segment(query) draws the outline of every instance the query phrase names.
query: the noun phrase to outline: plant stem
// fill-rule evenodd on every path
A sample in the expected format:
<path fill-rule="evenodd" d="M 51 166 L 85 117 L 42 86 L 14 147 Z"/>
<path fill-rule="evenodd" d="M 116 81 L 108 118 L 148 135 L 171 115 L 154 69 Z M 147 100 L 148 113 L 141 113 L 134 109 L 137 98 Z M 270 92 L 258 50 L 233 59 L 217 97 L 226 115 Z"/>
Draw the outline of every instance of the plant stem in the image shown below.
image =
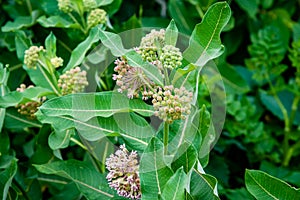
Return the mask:
<path fill-rule="evenodd" d="M 73 13 L 68 13 L 69 17 L 77 24 L 79 25 L 81 31 L 86 35 L 86 30 L 84 28 L 72 14 Z"/>
<path fill-rule="evenodd" d="M 88 150 L 86 146 L 84 146 L 81 142 L 76 139 L 72 137 L 71 136 L 70 140 L 79 146 L 83 149 L 87 151 Z"/>
<path fill-rule="evenodd" d="M 30 15 L 32 14 L 32 8 L 30 0 L 26 0 L 26 4 Z"/>
<path fill-rule="evenodd" d="M 201 19 L 203 19 L 204 15 L 204 14 L 199 4 L 195 4 L 197 5 L 195 7 Z"/>
<path fill-rule="evenodd" d="M 290 118 L 290 125 L 291 127 L 294 121 L 298 106 L 300 100 L 300 96 L 295 96 L 295 97 L 292 104 Z"/>
<path fill-rule="evenodd" d="M 167 147 L 168 145 L 169 128 L 169 124 L 166 122 L 164 122 L 164 129 L 163 136 L 164 150 L 164 155 L 167 155 L 168 149 Z"/>
<path fill-rule="evenodd" d="M 29 195 L 28 197 L 27 193 L 19 183 L 14 179 L 13 178 L 12 184 L 13 182 L 13 186 L 14 184 L 21 192 L 25 200 L 30 200 Z"/>

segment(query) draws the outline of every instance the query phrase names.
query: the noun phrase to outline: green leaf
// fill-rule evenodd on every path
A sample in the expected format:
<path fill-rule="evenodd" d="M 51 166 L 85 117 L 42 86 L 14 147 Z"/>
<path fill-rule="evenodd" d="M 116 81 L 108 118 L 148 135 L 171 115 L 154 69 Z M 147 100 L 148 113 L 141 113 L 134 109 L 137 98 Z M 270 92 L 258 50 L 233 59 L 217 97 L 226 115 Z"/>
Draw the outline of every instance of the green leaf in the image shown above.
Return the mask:
<path fill-rule="evenodd" d="M 5 128 L 9 129 L 13 129 L 13 130 L 17 129 L 21 129 L 21 130 L 28 127 L 35 127 L 40 128 L 43 126 L 37 120 L 33 120 L 26 118 L 26 116 L 19 114 L 15 108 L 9 108 L 7 109 L 6 110 L 4 124 Z"/>
<path fill-rule="evenodd" d="M 15 106 L 20 103 L 24 103 L 30 101 L 36 101 L 40 100 L 38 98 L 43 96 L 47 96 L 48 95 L 53 94 L 53 92 L 45 88 L 39 87 L 33 87 L 27 89 L 23 92 L 14 91 L 9 93 L 4 96 L 0 96 L 0 107 L 5 108 L 13 106 Z"/>
<path fill-rule="evenodd" d="M 292 187 L 283 181 L 267 174 L 267 173 L 257 170 L 246 170 L 245 177 L 245 182 L 247 190 L 258 200 L 272 200 L 276 199 L 285 200 L 291 200 L 300 199 L 300 190 Z"/>
<path fill-rule="evenodd" d="M 99 173 L 89 164 L 81 161 L 73 160 L 69 160 L 65 161 L 59 161 L 51 163 L 40 165 L 33 165 L 39 172 L 47 174 L 53 174 L 72 180 L 76 185 L 80 192 L 88 199 L 111 199 L 113 196 L 111 189 L 109 187 L 104 175 Z"/>
<path fill-rule="evenodd" d="M 93 27 L 95 28 L 92 28 L 87 38 L 82 42 L 73 50 L 69 61 L 67 65 L 64 69 L 63 72 L 65 72 L 79 65 L 83 62 L 84 59 L 86 54 L 93 44 L 99 41 L 98 32 L 99 32 L 98 27 Z"/>
<path fill-rule="evenodd" d="M 182 165 L 184 167 L 182 168 L 186 174 L 193 168 L 198 158 L 197 151 L 193 145 L 186 142 L 185 141 L 178 149 L 178 150 L 174 156 L 171 166 L 173 171 L 177 171 Z"/>
<path fill-rule="evenodd" d="M 181 168 L 176 171 L 176 172 L 168 181 L 165 186 L 163 190 L 162 197 L 163 199 L 168 200 L 172 199 L 173 200 L 181 200 L 185 198 L 185 188 L 187 187 L 188 179 L 187 181 L 187 176 L 184 172 L 183 168 Z"/>
<path fill-rule="evenodd" d="M 113 1 L 114 0 L 95 0 L 97 4 L 97 7 L 104 6 L 111 4 Z"/>
<path fill-rule="evenodd" d="M 25 33 L 24 31 L 17 31 L 15 35 L 15 40 L 17 56 L 20 61 L 23 62 L 24 58 L 24 54 L 27 49 L 32 45 L 32 43 L 31 41 Z"/>
<path fill-rule="evenodd" d="M 55 35 L 51 32 L 47 37 L 45 41 L 45 48 L 47 52 L 47 55 L 51 58 L 57 57 L 56 56 L 56 39 Z"/>
<path fill-rule="evenodd" d="M 104 46 L 105 46 L 110 49 L 112 54 L 115 56 L 119 57 L 124 55 L 124 54 L 128 52 L 129 51 L 125 49 L 122 43 L 121 37 L 119 35 L 109 32 L 101 30 L 99 30 L 99 35 L 100 39 Z"/>
<path fill-rule="evenodd" d="M 183 56 L 187 61 L 193 63 L 198 66 L 204 66 L 208 61 L 217 57 L 221 55 L 224 51 L 224 47 L 221 43 L 220 36 L 221 32 L 229 20 L 231 15 L 231 11 L 229 5 L 225 2 L 219 2 L 212 5 L 205 14 L 201 23 L 196 25 L 191 36 L 190 40 L 189 47 L 184 51 Z"/>
<path fill-rule="evenodd" d="M 10 22 L 10 21 L 5 24 L 1 29 L 4 32 L 15 31 L 20 30 L 20 29 L 29 27 L 35 24 L 36 20 L 40 15 L 40 11 L 36 10 L 34 10 L 33 12 L 32 10 L 31 16 L 20 16 L 16 18 L 14 22 Z"/>
<path fill-rule="evenodd" d="M 144 116 L 150 116 L 153 114 L 153 110 L 152 106 L 148 105 L 139 99 L 129 99 L 123 94 L 111 91 L 106 92 L 73 94 L 55 98 L 51 99 L 46 102 L 40 107 L 40 111 L 47 116 L 52 116 L 69 115 L 73 117 L 82 121 L 86 121 L 94 117 L 98 116 L 105 117 L 109 117 L 116 113 L 125 112 L 135 112 L 140 114 Z"/>
<path fill-rule="evenodd" d="M 48 143 L 50 148 L 54 150 L 58 149 L 62 149 L 68 147 L 69 145 L 70 139 L 75 133 L 74 129 L 68 129 L 65 131 L 56 131 L 51 133 L 48 139 Z"/>
<path fill-rule="evenodd" d="M 209 200 L 219 200 L 219 198 L 217 194 L 217 180 L 212 176 L 207 174 L 203 174 L 198 171 L 194 169 L 193 170 L 191 177 L 190 186 L 191 195 L 194 199 Z"/>
<path fill-rule="evenodd" d="M 166 45 L 169 45 L 176 46 L 178 35 L 178 29 L 177 29 L 175 21 L 172 19 L 166 30 L 165 35 L 165 41 Z"/>
<path fill-rule="evenodd" d="M 236 2 L 240 7 L 243 10 L 252 18 L 255 19 L 255 16 L 258 11 L 258 1 L 254 0 L 236 0 Z"/>
<path fill-rule="evenodd" d="M 36 20 L 42 26 L 47 28 L 51 27 L 60 28 L 75 28 L 75 29 L 80 27 L 80 26 L 72 21 L 69 21 L 61 16 L 51 16 L 47 18 L 45 17 L 47 16 L 42 16 Z"/>
<path fill-rule="evenodd" d="M 17 161 L 15 158 L 11 160 L 10 166 L 3 171 L 1 171 L 0 176 L 0 196 L 2 196 L 2 200 L 6 200 L 8 195 L 9 187 L 10 189 L 13 178 L 15 175 L 17 171 Z"/>
<path fill-rule="evenodd" d="M 280 119 L 283 120 L 284 120 L 283 114 L 274 96 L 269 94 L 266 92 L 262 90 L 259 91 L 261 101 L 267 109 Z M 294 97 L 295 97 L 294 94 L 289 91 L 286 90 L 278 92 L 278 96 L 284 107 L 287 111 L 288 115 L 290 116 L 292 104 Z M 300 107 L 298 104 L 298 108 L 296 111 L 295 119 L 294 119 L 293 123 L 296 124 L 300 124 Z"/>
<path fill-rule="evenodd" d="M 160 140 L 155 137 L 153 137 L 149 143 L 147 147 L 141 156 L 139 173 L 140 175 L 141 187 L 143 198 L 143 200 L 151 200 L 158 199 L 158 195 L 162 194 L 164 186 L 172 176 L 173 174 L 172 170 L 166 165 L 164 161 L 163 144 Z"/>
<path fill-rule="evenodd" d="M 183 1 L 181 0 L 170 0 L 168 4 L 168 10 L 171 16 L 177 23 L 179 27 L 180 31 L 186 34 L 190 34 L 194 26 L 197 22 L 192 18 L 190 17 L 190 13 L 187 7 L 185 6 Z"/>

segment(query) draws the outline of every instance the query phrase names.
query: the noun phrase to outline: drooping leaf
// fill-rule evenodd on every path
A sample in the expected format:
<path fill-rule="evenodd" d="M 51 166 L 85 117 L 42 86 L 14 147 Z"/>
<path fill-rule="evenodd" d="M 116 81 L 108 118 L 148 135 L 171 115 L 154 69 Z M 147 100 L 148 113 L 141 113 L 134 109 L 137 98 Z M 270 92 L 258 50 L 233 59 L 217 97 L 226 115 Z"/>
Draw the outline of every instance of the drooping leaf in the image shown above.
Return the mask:
<path fill-rule="evenodd" d="M 119 57 L 124 55 L 124 54 L 128 52 L 129 51 L 125 49 L 122 43 L 121 37 L 119 35 L 109 32 L 100 30 L 99 33 L 99 37 L 104 46 L 105 46 L 110 49 L 112 54 L 115 56 Z"/>
<path fill-rule="evenodd" d="M 51 16 L 47 18 L 45 17 L 47 16 L 42 16 L 36 20 L 42 26 L 47 28 L 51 27 L 60 28 L 79 28 L 79 25 L 74 23 L 74 22 L 68 20 L 60 16 Z"/>
<path fill-rule="evenodd" d="M 47 116 L 53 116 L 68 115 L 73 117 L 82 121 L 86 121 L 94 117 L 98 116 L 105 117 L 109 117 L 116 113 L 127 112 L 135 112 L 140 114 L 144 116 L 150 116 L 153 114 L 153 110 L 152 106 L 148 105 L 139 99 L 134 99 L 130 100 L 123 94 L 111 91 L 95 93 L 85 93 L 68 95 L 60 97 L 54 98 L 46 102 L 40 107 L 40 111 Z"/>
<path fill-rule="evenodd" d="M 198 154 L 197 156 L 197 151 L 193 145 L 189 143 L 185 142 L 178 148 L 178 150 L 174 156 L 171 166 L 172 166 L 173 171 L 177 171 L 179 168 L 183 166 L 183 168 L 182 168 L 187 175 L 189 172 L 194 166 L 197 160 Z"/>
<path fill-rule="evenodd" d="M 50 95 L 54 93 L 53 92 L 47 89 L 40 87 L 33 87 L 27 89 L 22 92 L 14 91 L 7 94 L 3 96 L 0 96 L 0 107 L 5 108 L 13 106 L 15 106 L 20 103 L 24 103 L 30 101 L 38 101 L 38 98 L 44 96 Z"/>
<path fill-rule="evenodd" d="M 98 37 L 99 32 L 99 28 L 97 27 L 95 27 L 91 29 L 87 38 L 82 42 L 73 50 L 69 61 L 67 65 L 64 69 L 63 72 L 65 72 L 81 64 L 83 61 L 87 52 L 88 52 L 93 44 L 99 41 L 99 35 Z"/>
<path fill-rule="evenodd" d="M 111 199 L 113 196 L 113 192 L 109 187 L 107 181 L 103 175 L 98 172 L 89 164 L 81 161 L 73 160 L 68 160 L 66 161 L 58 161 L 51 163 L 40 165 L 34 165 L 37 170 L 42 173 L 49 174 L 53 174 L 72 180 L 76 185 L 80 192 L 88 199 Z"/>
<path fill-rule="evenodd" d="M 2 200 L 6 200 L 8 195 L 9 190 L 11 186 L 12 181 L 17 171 L 17 161 L 16 159 L 12 159 L 10 163 L 9 167 L 4 170 L 0 172 L 0 195 L 2 198 Z"/>
<path fill-rule="evenodd" d="M 201 23 L 196 25 L 191 36 L 190 40 L 189 47 L 184 51 L 183 56 L 188 62 L 193 63 L 198 66 L 204 66 L 208 61 L 217 57 L 221 55 L 224 51 L 224 47 L 221 43 L 220 36 L 221 32 L 229 20 L 231 15 L 231 11 L 229 5 L 225 2 L 218 2 L 213 5 L 209 8 L 205 14 Z"/>
<path fill-rule="evenodd" d="M 179 168 L 175 173 L 168 181 L 165 186 L 162 193 L 162 199 L 167 200 L 171 199 L 174 200 L 180 200 L 185 199 L 185 189 L 187 186 L 187 180 L 188 182 L 187 176 L 184 172 L 183 168 Z"/>
<path fill-rule="evenodd" d="M 165 35 L 165 41 L 166 45 L 169 45 L 176 46 L 178 35 L 178 30 L 177 28 L 174 20 L 171 20 L 171 21 L 166 30 Z"/>
<path fill-rule="evenodd" d="M 293 187 L 289 185 L 283 181 L 272 176 L 262 171 L 256 170 L 246 170 L 245 177 L 245 182 L 247 190 L 258 200 L 272 200 L 276 199 L 285 200 L 289 200 L 300 199 L 300 190 Z"/>
<path fill-rule="evenodd" d="M 63 132 L 58 131 L 52 132 L 49 137 L 48 140 L 49 147 L 54 150 L 58 149 L 62 149 L 68 147 L 70 141 L 70 137 L 75 134 L 74 131 L 74 129 L 68 129 L 65 131 L 61 131 Z"/>
<path fill-rule="evenodd" d="M 158 199 L 158 195 L 162 194 L 164 186 L 172 176 L 173 174 L 172 170 L 166 165 L 164 161 L 163 144 L 160 140 L 155 137 L 153 137 L 149 143 L 147 147 L 141 156 L 139 172 L 140 176 L 142 195 L 143 195 L 143 199 L 148 200 Z"/>
<path fill-rule="evenodd" d="M 40 15 L 40 11 L 36 10 L 34 10 L 33 12 L 32 10 L 31 16 L 21 16 L 16 18 L 14 22 L 10 22 L 10 21 L 5 24 L 1 29 L 4 32 L 15 31 L 19 30 L 23 28 L 29 27 L 35 24 L 36 20 Z"/>
<path fill-rule="evenodd" d="M 209 200 L 219 200 L 219 198 L 217 194 L 217 180 L 212 176 L 207 174 L 203 174 L 198 171 L 194 169 L 193 168 L 193 172 L 192 172 L 190 185 L 191 195 L 194 199 Z"/>

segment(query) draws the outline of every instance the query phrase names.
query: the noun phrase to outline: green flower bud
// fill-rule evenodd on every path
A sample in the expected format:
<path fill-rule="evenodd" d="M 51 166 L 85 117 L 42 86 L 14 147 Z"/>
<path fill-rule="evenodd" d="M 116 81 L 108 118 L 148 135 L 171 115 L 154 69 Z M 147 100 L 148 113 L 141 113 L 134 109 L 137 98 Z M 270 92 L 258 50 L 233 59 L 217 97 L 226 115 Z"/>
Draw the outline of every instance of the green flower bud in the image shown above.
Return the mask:
<path fill-rule="evenodd" d="M 36 65 L 38 61 L 39 57 L 39 52 L 44 51 L 45 51 L 43 47 L 41 46 L 39 47 L 35 46 L 31 46 L 30 48 L 25 51 L 24 62 L 25 65 L 29 68 L 36 69 Z"/>
<path fill-rule="evenodd" d="M 61 10 L 63 12 L 68 13 L 72 12 L 73 9 L 72 8 L 71 0 L 57 0 L 58 2 L 58 6 L 59 10 Z"/>
<path fill-rule="evenodd" d="M 51 60 L 50 60 L 52 65 L 56 68 L 59 68 L 57 67 L 63 66 L 63 59 L 60 57 L 53 57 L 55 58 L 51 58 Z"/>
<path fill-rule="evenodd" d="M 88 27 L 93 27 L 99 24 L 105 24 L 106 22 L 106 11 L 102 9 L 97 8 L 97 9 L 92 10 L 89 15 L 88 14 L 87 21 Z"/>

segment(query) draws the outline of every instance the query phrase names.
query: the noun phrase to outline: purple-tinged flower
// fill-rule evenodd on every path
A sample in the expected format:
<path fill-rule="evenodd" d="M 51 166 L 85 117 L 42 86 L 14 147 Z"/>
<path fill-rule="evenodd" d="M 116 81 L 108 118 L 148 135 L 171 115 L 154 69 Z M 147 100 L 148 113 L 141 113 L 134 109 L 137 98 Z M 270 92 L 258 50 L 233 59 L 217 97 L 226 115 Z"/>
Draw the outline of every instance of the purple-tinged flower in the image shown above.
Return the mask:
<path fill-rule="evenodd" d="M 107 178 L 110 187 L 116 190 L 119 195 L 127 198 L 134 199 L 140 199 L 141 197 L 140 179 L 138 170 L 139 170 L 138 156 L 136 151 L 129 152 L 126 148 L 125 145 L 121 145 L 119 150 L 116 151 L 115 154 L 110 155 L 110 157 L 106 159 L 106 167 L 109 172 L 106 178 Z"/>

